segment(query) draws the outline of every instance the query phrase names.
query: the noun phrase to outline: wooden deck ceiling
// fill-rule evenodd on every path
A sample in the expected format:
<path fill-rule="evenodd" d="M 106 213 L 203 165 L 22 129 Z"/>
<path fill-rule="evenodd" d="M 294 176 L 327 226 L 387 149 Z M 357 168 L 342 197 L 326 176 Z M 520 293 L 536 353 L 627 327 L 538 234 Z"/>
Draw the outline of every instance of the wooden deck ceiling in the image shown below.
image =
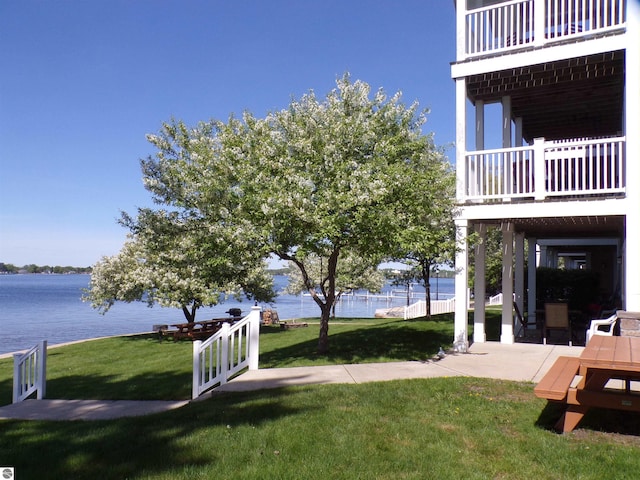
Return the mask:
<path fill-rule="evenodd" d="M 550 139 L 593 137 L 619 134 L 623 129 L 624 51 L 605 53 L 475 75 L 468 78 L 467 93 L 473 104 L 476 100 L 495 101 L 506 95 L 511 96 L 512 116 L 523 118 L 523 137 L 529 142 L 538 137 Z"/>

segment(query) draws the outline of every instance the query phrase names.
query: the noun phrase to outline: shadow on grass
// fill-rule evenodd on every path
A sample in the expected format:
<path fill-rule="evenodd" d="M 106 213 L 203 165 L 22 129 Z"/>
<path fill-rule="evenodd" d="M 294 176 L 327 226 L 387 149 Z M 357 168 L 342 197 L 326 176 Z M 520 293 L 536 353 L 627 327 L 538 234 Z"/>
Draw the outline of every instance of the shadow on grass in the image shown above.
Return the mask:
<path fill-rule="evenodd" d="M 283 389 L 265 392 L 235 393 L 231 402 L 228 397 L 193 403 L 175 411 L 149 416 L 107 421 L 44 422 L 40 421 L 2 421 L 3 434 L 0 438 L 0 451 L 7 464 L 14 465 L 18 478 L 99 478 L 110 479 L 137 478 L 182 471 L 195 467 L 214 466 L 222 458 L 215 453 L 215 445 L 224 442 L 233 442 L 234 429 L 243 426 L 258 426 L 287 416 L 304 415 L 304 407 L 293 408 L 280 400 L 287 394 Z M 193 442 L 184 440 L 202 437 L 203 448 L 193 448 Z"/>
<path fill-rule="evenodd" d="M 69 375 L 53 379 L 47 381 L 47 399 L 58 399 L 139 400 L 186 400 L 191 398 L 192 380 L 192 375 L 178 372 L 159 372 L 157 373 L 145 373 L 123 378 L 109 375 Z"/>
<path fill-rule="evenodd" d="M 260 365 L 270 368 L 311 361 L 320 364 L 372 363 L 378 361 L 399 361 L 422 360 L 433 357 L 441 345 L 445 347 L 451 343 L 452 332 L 448 325 L 438 328 L 425 328 L 426 321 L 407 321 L 402 323 L 396 322 L 332 334 L 330 325 L 329 346 L 329 353 L 323 355 L 317 354 L 318 340 L 317 335 L 312 339 L 261 353 Z"/>
<path fill-rule="evenodd" d="M 617 410 L 597 408 L 591 408 L 587 413 L 572 434 L 579 436 L 594 433 L 605 433 L 612 434 L 627 435 L 636 437 L 640 436 L 640 413 Z M 566 404 L 559 402 L 548 402 L 540 414 L 536 422 L 536 426 L 550 431 L 554 431 L 555 424 L 561 417 L 566 408 Z"/>

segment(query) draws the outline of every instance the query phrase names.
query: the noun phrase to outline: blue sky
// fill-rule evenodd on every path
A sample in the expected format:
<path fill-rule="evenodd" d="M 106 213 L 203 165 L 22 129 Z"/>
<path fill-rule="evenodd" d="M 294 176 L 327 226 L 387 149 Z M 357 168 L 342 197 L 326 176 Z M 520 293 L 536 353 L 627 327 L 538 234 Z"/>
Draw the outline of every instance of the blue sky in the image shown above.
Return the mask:
<path fill-rule="evenodd" d="M 139 160 L 154 153 L 144 136 L 158 131 L 162 123 L 173 117 L 192 124 L 212 118 L 224 120 L 247 109 L 258 116 L 287 107 L 292 97 L 298 98 L 311 89 L 321 98 L 335 86 L 335 80 L 345 72 L 391 94 L 401 89 L 405 103 L 417 102 L 431 110 L 424 132 L 434 132 L 437 145 L 452 144 L 455 138 L 454 84 L 450 77 L 450 62 L 455 59 L 455 10 L 451 0 L 197 0 L 0 0 L 0 263 L 90 266 L 103 256 L 118 253 L 127 231 L 116 223 L 121 211 L 135 213 L 137 207 L 150 206 L 150 196 L 142 186 Z"/>

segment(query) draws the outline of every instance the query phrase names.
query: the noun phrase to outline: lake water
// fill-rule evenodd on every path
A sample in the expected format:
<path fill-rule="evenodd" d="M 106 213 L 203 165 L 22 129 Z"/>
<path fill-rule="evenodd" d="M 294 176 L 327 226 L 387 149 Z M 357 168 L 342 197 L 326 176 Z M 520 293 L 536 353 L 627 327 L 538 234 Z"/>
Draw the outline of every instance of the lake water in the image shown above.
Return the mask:
<path fill-rule="evenodd" d="M 82 289 L 88 287 L 90 275 L 0 275 L 0 354 L 23 350 L 33 346 L 42 340 L 47 340 L 49 345 L 91 338 L 151 331 L 153 324 L 183 323 L 185 319 L 180 310 L 156 306 L 151 309 L 141 302 L 117 303 L 105 315 L 101 315 L 88 304 L 81 301 Z M 376 309 L 406 305 L 406 295 L 400 287 L 386 286 L 381 295 L 364 299 L 366 292 L 358 292 L 357 297 L 346 297 L 336 305 L 336 317 L 374 317 Z M 318 317 L 321 311 L 309 296 L 280 295 L 273 304 L 262 304 L 262 308 L 274 308 L 281 320 L 304 317 Z M 240 302 L 230 300 L 213 308 L 199 309 L 196 318 L 201 320 L 226 316 L 225 312 L 231 308 L 241 308 L 244 315 L 250 311 L 252 303 L 246 300 Z M 437 292 L 441 299 L 450 298 L 454 292 L 453 279 L 432 279 L 432 295 L 435 300 Z M 286 276 L 274 276 L 277 291 L 283 289 L 288 281 Z M 424 290 L 417 287 L 414 301 L 424 297 Z M 379 298 L 385 296 L 392 298 Z"/>

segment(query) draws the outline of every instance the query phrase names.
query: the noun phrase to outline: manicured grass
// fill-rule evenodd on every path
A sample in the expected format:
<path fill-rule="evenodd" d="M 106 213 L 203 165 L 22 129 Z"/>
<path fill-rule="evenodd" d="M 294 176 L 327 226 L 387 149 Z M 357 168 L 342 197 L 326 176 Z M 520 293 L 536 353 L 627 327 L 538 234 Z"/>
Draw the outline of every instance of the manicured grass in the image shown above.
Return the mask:
<path fill-rule="evenodd" d="M 347 385 L 321 385 L 219 395 L 174 411 L 137 418 L 86 422 L 0 421 L 0 465 L 16 467 L 16 478 L 163 479 L 221 478 L 230 479 L 408 479 L 453 478 L 485 479 L 636 478 L 640 465 L 640 416 L 626 413 L 592 410 L 573 434 L 559 435 L 550 430 L 560 412 L 533 395 L 533 384 L 457 377 Z M 163 341 L 149 335 L 98 340 L 49 350 L 48 398 L 163 399 L 189 398 L 191 375 L 191 343 Z M 330 326 L 331 355 L 316 355 L 318 325 L 285 331 L 275 327 L 263 327 L 261 338 L 261 367 L 425 359 L 433 355 L 440 345 L 448 346 L 453 332 L 452 316 L 412 321 L 366 319 L 337 321 Z M 11 393 L 11 359 L 0 360 L 0 403 L 9 403 Z"/>
<path fill-rule="evenodd" d="M 15 466 L 17 478 L 132 479 L 178 479 L 209 478 L 240 479 L 413 479 L 446 478 L 569 479 L 636 478 L 640 463 L 638 437 L 597 432 L 602 420 L 587 420 L 587 428 L 568 435 L 558 435 L 548 430 L 552 416 L 545 410 L 545 403 L 534 396 L 530 384 L 466 378 L 440 378 L 351 385 L 323 385 L 221 395 L 174 411 L 145 417 L 95 422 L 43 422 L 1 421 L 0 464 Z"/>
<path fill-rule="evenodd" d="M 157 335 L 139 335 L 102 339 L 49 349 L 47 361 L 47 398 L 74 399 L 169 400 L 190 398 L 192 377 L 192 344 L 188 341 L 158 341 Z M 311 323 L 305 328 L 282 330 L 278 326 L 262 327 L 260 341 L 260 368 L 396 361 L 424 359 L 433 356 L 441 345 L 448 346 L 453 335 L 453 326 L 450 316 L 442 316 L 431 321 L 421 320 L 406 321 L 394 319 L 338 319 L 330 323 L 330 354 L 316 355 L 319 325 Z M 0 406 L 11 402 L 12 380 L 12 359 L 0 360 Z M 309 323 L 318 319 L 304 319 Z"/>

